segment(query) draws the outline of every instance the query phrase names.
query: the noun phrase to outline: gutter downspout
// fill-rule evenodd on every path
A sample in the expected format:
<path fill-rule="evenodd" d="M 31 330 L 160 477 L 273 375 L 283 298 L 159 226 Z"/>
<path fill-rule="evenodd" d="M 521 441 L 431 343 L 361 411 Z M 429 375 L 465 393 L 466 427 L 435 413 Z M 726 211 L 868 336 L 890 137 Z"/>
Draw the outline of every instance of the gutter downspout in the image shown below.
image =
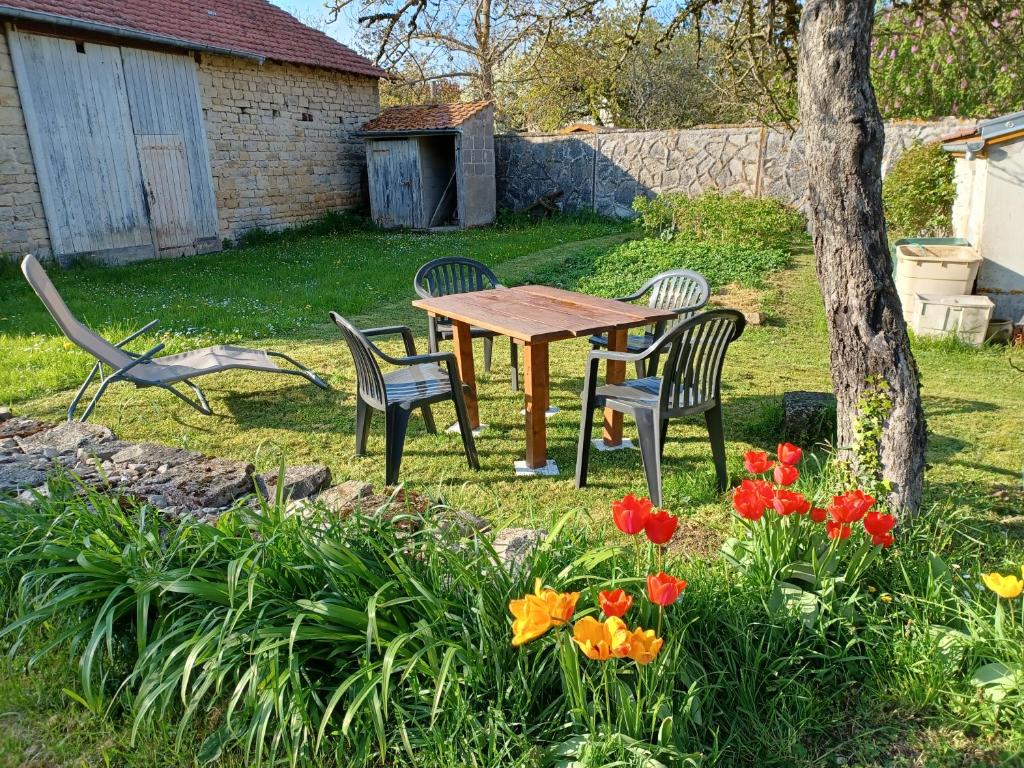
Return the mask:
<path fill-rule="evenodd" d="M 207 45 L 167 36 L 55 14 L 27 10 L 0 4 L 0 16 L 20 20 L 49 24 L 59 27 L 76 29 L 189 50 L 218 54 L 246 59 L 263 64 L 267 58 L 260 55 L 240 50 Z"/>

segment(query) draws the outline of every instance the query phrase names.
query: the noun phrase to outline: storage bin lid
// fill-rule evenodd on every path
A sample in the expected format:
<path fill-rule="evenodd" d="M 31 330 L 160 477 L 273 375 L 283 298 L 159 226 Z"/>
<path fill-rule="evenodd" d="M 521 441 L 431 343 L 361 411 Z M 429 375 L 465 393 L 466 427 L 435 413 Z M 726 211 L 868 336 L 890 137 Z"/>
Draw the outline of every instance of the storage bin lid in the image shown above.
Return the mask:
<path fill-rule="evenodd" d="M 965 245 L 941 244 L 918 244 L 899 244 L 896 249 L 898 259 L 905 259 L 909 261 L 926 261 L 968 263 L 979 262 L 982 258 L 973 246 Z"/>
<path fill-rule="evenodd" d="M 994 307 L 994 304 L 988 296 L 978 295 L 952 295 L 930 294 L 916 294 L 917 301 L 919 306 L 923 304 L 932 304 L 966 308 L 987 309 Z"/>

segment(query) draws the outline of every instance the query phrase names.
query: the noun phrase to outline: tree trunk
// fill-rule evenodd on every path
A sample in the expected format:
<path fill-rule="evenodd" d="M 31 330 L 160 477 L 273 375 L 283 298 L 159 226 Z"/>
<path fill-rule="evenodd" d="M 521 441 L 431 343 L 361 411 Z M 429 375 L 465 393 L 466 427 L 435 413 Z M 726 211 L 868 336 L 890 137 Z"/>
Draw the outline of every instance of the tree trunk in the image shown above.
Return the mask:
<path fill-rule="evenodd" d="M 881 160 L 885 133 L 870 80 L 869 61 L 874 0 L 808 0 L 802 14 L 799 45 L 798 85 L 801 128 L 809 177 L 810 211 L 818 275 L 827 318 L 831 355 L 831 373 L 838 404 L 838 438 L 840 447 L 849 453 L 858 400 L 870 375 L 881 376 L 889 385 L 894 407 L 883 429 L 880 454 L 883 476 L 892 486 L 890 502 L 906 515 L 916 513 L 921 500 L 925 462 L 926 426 L 921 404 L 919 379 L 893 278 L 881 197 Z"/>

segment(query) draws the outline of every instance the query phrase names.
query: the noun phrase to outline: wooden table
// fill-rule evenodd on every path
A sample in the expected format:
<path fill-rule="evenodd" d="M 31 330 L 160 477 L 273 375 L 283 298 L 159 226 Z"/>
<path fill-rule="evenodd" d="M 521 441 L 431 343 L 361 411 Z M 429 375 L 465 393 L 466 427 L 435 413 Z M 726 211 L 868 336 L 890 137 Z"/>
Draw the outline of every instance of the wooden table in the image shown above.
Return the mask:
<path fill-rule="evenodd" d="M 477 392 L 470 331 L 471 325 L 507 336 L 525 347 L 524 381 L 526 421 L 526 468 L 537 470 L 547 467 L 546 414 L 549 404 L 549 381 L 548 348 L 550 342 L 607 332 L 609 350 L 625 351 L 628 328 L 648 325 L 675 317 L 673 312 L 548 287 L 533 285 L 457 294 L 413 301 L 413 305 L 434 316 L 447 318 L 452 322 L 455 351 L 461 379 L 467 388 L 465 400 L 473 428 L 480 426 Z M 606 410 L 604 420 L 604 441 L 610 447 L 622 442 L 622 413 Z M 606 374 L 607 383 L 619 383 L 625 379 L 625 363 L 608 360 Z"/>

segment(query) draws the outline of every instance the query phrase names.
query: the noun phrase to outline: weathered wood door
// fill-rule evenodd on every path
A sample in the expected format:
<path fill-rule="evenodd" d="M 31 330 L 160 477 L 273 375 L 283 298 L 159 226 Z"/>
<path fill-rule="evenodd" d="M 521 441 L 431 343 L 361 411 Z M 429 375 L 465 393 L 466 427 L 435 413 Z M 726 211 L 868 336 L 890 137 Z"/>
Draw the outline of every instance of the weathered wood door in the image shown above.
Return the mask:
<path fill-rule="evenodd" d="M 188 56 L 74 41 L 10 29 L 8 37 L 53 251 L 57 257 L 85 256 L 116 262 L 213 250 L 220 247 L 218 219 L 194 61 Z"/>
<path fill-rule="evenodd" d="M 423 226 L 419 157 L 416 141 L 407 140 L 372 140 L 367 142 L 368 171 L 372 218 L 378 225 L 388 228 L 408 227 L 413 228 Z"/>
<path fill-rule="evenodd" d="M 100 251 L 116 261 L 153 255 L 153 249 L 119 47 L 91 44 L 83 47 L 83 54 L 72 40 L 15 32 L 8 36 L 53 253 L 59 257 Z"/>

